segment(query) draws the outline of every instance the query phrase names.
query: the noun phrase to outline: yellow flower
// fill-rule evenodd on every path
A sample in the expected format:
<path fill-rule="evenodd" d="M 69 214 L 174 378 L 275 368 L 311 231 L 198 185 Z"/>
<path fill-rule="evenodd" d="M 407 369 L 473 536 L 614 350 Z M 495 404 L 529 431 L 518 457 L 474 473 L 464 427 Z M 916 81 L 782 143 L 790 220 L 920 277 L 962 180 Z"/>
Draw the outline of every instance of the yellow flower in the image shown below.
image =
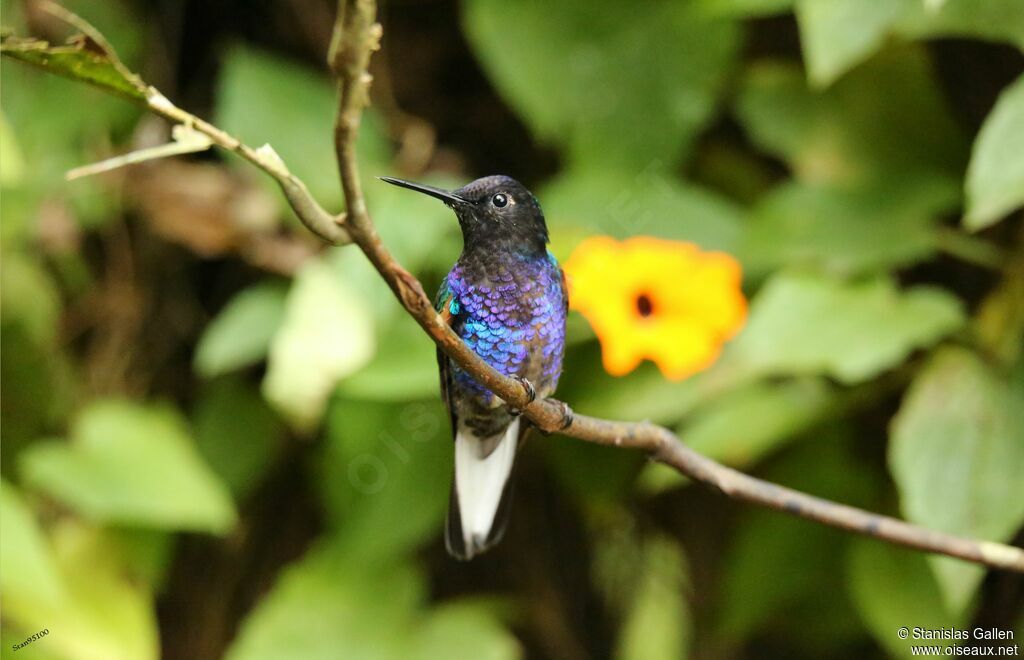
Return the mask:
<path fill-rule="evenodd" d="M 668 379 L 680 380 L 711 365 L 718 357 L 724 343 L 738 332 L 746 319 L 747 303 L 741 289 L 741 267 L 729 254 L 702 251 L 690 243 L 640 236 L 621 242 L 600 235 L 583 241 L 565 263 L 571 309 L 580 311 L 588 320 L 600 340 L 604 367 L 611 375 L 622 376 L 635 369 L 644 358 L 652 359 Z"/>

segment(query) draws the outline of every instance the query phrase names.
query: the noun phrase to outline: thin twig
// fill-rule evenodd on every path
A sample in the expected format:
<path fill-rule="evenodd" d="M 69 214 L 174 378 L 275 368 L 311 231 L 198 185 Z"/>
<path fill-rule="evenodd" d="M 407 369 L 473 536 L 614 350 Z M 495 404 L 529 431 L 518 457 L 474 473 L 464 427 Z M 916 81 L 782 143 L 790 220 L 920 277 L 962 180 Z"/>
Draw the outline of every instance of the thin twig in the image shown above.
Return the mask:
<path fill-rule="evenodd" d="M 982 238 L 945 226 L 935 227 L 935 244 L 938 250 L 963 261 L 990 270 L 999 270 L 1004 267 L 1008 259 L 1006 252 L 996 245 Z"/>
<path fill-rule="evenodd" d="M 146 91 L 146 103 L 150 110 L 172 121 L 190 126 L 195 130 L 209 137 L 216 145 L 233 152 L 252 163 L 275 179 L 296 215 L 311 232 L 325 241 L 337 245 L 344 245 L 352 242 L 345 226 L 345 216 L 335 216 L 326 211 L 312 196 L 305 184 L 289 170 L 282 160 L 268 143 L 257 149 L 252 148 L 219 128 L 174 105 L 155 88 L 151 86 Z"/>
<path fill-rule="evenodd" d="M 485 387 L 525 414 L 540 430 L 561 433 L 587 442 L 646 451 L 652 458 L 717 489 L 732 498 L 767 507 L 813 521 L 919 550 L 942 554 L 993 567 L 1024 572 L 1024 550 L 1004 544 L 956 537 L 834 502 L 761 480 L 720 464 L 688 448 L 669 430 L 653 424 L 611 421 L 576 414 L 571 424 L 563 430 L 564 404 L 550 399 L 531 402 L 523 384 L 499 373 L 472 351 L 438 316 L 419 282 L 392 257 L 375 231 L 359 183 L 354 142 L 370 81 L 367 65 L 371 52 L 378 48 L 381 31 L 375 22 L 376 8 L 374 0 L 340 0 L 330 59 L 331 68 L 339 78 L 340 97 L 335 132 L 336 150 L 347 207 L 352 240 L 365 253 L 411 315 L 447 355 Z"/>

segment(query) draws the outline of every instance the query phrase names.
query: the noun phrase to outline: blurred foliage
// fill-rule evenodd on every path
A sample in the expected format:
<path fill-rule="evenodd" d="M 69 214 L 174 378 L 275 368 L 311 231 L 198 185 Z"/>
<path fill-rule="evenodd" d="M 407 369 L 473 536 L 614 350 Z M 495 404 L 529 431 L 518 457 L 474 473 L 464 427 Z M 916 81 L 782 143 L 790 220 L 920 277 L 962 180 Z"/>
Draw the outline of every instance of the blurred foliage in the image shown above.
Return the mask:
<path fill-rule="evenodd" d="M 809 527 L 802 522 L 783 518 L 766 511 L 746 511 L 738 527 L 727 558 L 730 569 L 724 576 L 719 593 L 721 613 L 713 637 L 733 645 L 759 632 L 772 637 L 784 636 L 794 652 L 810 657 L 834 654 L 835 648 L 855 644 L 861 632 L 840 572 L 835 567 L 849 541 L 842 533 L 830 529 Z M 769 468 L 764 476 L 782 483 L 840 501 L 862 506 L 871 506 L 879 478 L 853 454 L 854 438 L 849 428 L 838 425 L 811 442 L 804 442 Z M 790 637 L 793 627 L 801 628 L 806 634 Z"/>
<path fill-rule="evenodd" d="M 284 318 L 269 347 L 267 358 L 267 371 L 263 384 L 264 395 L 300 429 L 307 430 L 318 424 L 337 381 L 353 373 L 368 362 L 375 351 L 374 323 L 371 316 L 365 313 L 362 296 L 354 290 L 329 261 L 311 260 L 297 273 L 292 287 L 285 302 Z"/>
<path fill-rule="evenodd" d="M 825 276 L 779 274 L 765 284 L 753 306 L 746 330 L 734 345 L 736 360 L 757 373 L 779 374 L 824 373 L 844 383 L 861 382 L 901 363 L 914 349 L 930 345 L 962 324 L 959 302 L 945 291 L 917 286 L 900 292 L 888 277 L 841 282 Z"/>
<path fill-rule="evenodd" d="M 422 605 L 425 591 L 422 574 L 408 565 L 364 558 L 357 561 L 328 546 L 311 550 L 302 560 L 287 568 L 275 589 L 258 607 L 243 627 L 236 642 L 226 656 L 232 659 L 250 659 L 291 657 L 335 659 L 341 651 L 346 658 L 365 659 L 413 658 L 425 660 L 450 657 L 454 648 L 460 656 L 493 660 L 504 660 L 516 657 L 519 645 L 484 607 L 458 602 L 426 609 Z"/>
<path fill-rule="evenodd" d="M 1024 514 L 1024 444 L 1020 440 L 1024 431 L 1024 383 L 1011 383 L 1008 378 L 994 371 L 973 353 L 950 346 L 935 353 L 913 383 L 897 416 L 893 421 L 890 460 L 893 475 L 903 494 L 903 509 L 909 519 L 931 527 L 958 531 L 962 535 L 983 538 L 1007 537 L 1017 529 Z M 950 609 L 959 614 L 967 605 L 984 571 L 958 562 L 931 558 Z"/>
<path fill-rule="evenodd" d="M 549 3 L 538 0 L 473 0 L 465 4 L 465 29 L 491 79 L 541 138 L 566 149 L 572 164 L 590 166 L 611 165 L 625 172 L 641 169 L 652 161 L 674 162 L 688 153 L 698 130 L 710 120 L 727 70 L 735 60 L 739 45 L 736 25 L 704 17 L 692 4 L 657 0 L 637 11 L 631 5 L 610 3 L 595 11 L 583 0 Z"/>
<path fill-rule="evenodd" d="M 93 403 L 82 411 L 74 422 L 69 440 L 45 440 L 34 444 L 19 455 L 19 470 L 27 484 L 95 521 L 174 530 L 192 530 L 222 533 L 234 526 L 236 515 L 225 488 L 201 460 L 178 412 L 164 407 L 148 406 L 108 399 Z"/>
<path fill-rule="evenodd" d="M 1019 152 L 1019 146 L 1024 134 L 1024 75 L 1005 90 L 981 130 L 972 153 L 971 163 L 967 175 L 968 212 L 964 222 L 969 228 L 976 229 L 991 225 L 1012 209 L 1019 207 L 1024 200 L 1024 170 L 1019 160 L 1012 155 Z"/>
<path fill-rule="evenodd" d="M 634 454 L 559 438 L 531 440 L 521 454 L 518 499 L 509 536 L 494 553 L 465 566 L 447 560 L 440 540 L 452 466 L 448 422 L 437 395 L 434 347 L 358 253 L 313 245 L 269 181 L 258 179 L 240 159 L 217 154 L 154 162 L 69 184 L 62 176 L 71 168 L 168 140 L 167 130 L 128 101 L 4 57 L 0 95 L 0 283 L 2 418 L 0 589 L 4 651 L 45 627 L 51 634 L 18 651 L 22 658 L 563 658 L 906 657 L 899 626 L 985 625 L 1024 632 L 1024 599 L 1007 578 L 951 559 L 926 557 L 701 493 L 676 473 Z M 603 373 L 595 337 L 582 319 L 572 318 L 560 396 L 582 413 L 669 424 L 696 450 L 788 486 L 953 533 L 1018 544 L 1024 516 L 1024 74 L 1024 5 L 1018 0 L 701 0 L 618 3 L 464 0 L 460 4 L 402 2 L 385 7 L 383 52 L 375 58 L 375 103 L 364 119 L 358 149 L 370 208 L 385 244 L 430 289 L 460 250 L 458 227 L 442 204 L 376 183 L 374 176 L 396 173 L 450 187 L 511 162 L 536 164 L 511 174 L 529 183 L 544 205 L 559 259 L 589 235 L 656 235 L 734 254 L 743 264 L 751 309 L 747 327 L 709 370 L 673 384 L 648 363 L 620 380 Z M 194 3 L 66 2 L 103 31 L 133 71 L 255 146 L 269 142 L 329 210 L 342 209 L 331 136 L 336 89 L 322 67 L 332 3 L 290 0 L 272 8 L 235 2 L 220 20 Z M 4 30 L 61 45 L 69 32 L 29 2 L 2 5 Z M 112 75 L 82 44 L 69 46 L 57 64 Z M 217 238 L 217 251 L 180 237 L 201 230 Z"/>

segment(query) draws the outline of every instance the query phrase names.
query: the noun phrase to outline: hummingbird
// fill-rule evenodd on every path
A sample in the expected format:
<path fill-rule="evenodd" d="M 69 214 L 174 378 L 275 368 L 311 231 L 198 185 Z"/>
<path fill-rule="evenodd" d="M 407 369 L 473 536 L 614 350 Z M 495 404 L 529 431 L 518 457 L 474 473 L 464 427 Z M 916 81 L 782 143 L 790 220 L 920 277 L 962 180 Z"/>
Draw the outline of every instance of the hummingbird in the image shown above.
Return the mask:
<path fill-rule="evenodd" d="M 477 355 L 502 374 L 520 380 L 532 400 L 553 395 L 562 371 L 568 298 L 564 274 L 554 256 L 548 250 L 549 237 L 541 205 L 530 191 L 510 176 L 497 175 L 481 178 L 452 191 L 384 176 L 383 181 L 437 198 L 455 211 L 463 236 L 463 251 L 441 284 L 434 305 L 440 316 Z M 454 475 L 445 530 L 446 549 L 455 559 L 468 560 L 495 545 L 504 534 L 510 511 L 511 475 L 516 453 L 531 426 L 517 410 L 478 383 L 438 349 L 441 394 L 449 415 L 454 443 Z M 571 411 L 564 406 L 564 426 L 572 423 Z"/>

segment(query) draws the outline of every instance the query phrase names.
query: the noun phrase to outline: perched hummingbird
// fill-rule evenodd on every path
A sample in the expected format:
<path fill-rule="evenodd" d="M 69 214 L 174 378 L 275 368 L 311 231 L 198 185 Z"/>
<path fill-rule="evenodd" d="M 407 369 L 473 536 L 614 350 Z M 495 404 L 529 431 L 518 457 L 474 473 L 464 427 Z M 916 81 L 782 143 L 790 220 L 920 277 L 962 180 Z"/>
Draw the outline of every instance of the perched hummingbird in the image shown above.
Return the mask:
<path fill-rule="evenodd" d="M 471 349 L 499 372 L 522 381 L 532 396 L 548 397 L 554 392 L 562 369 L 568 297 L 564 276 L 554 256 L 547 250 L 548 232 L 539 202 L 522 184 L 507 176 L 488 176 L 453 191 L 382 176 L 386 182 L 438 198 L 456 212 L 465 243 L 461 255 L 441 285 L 434 305 L 440 315 Z M 467 561 L 498 542 L 504 532 L 509 513 L 510 477 L 517 448 L 530 427 L 512 407 L 483 387 L 439 350 L 438 357 L 442 395 L 449 413 L 455 446 L 455 469 L 446 527 L 446 547 L 453 557 Z"/>

